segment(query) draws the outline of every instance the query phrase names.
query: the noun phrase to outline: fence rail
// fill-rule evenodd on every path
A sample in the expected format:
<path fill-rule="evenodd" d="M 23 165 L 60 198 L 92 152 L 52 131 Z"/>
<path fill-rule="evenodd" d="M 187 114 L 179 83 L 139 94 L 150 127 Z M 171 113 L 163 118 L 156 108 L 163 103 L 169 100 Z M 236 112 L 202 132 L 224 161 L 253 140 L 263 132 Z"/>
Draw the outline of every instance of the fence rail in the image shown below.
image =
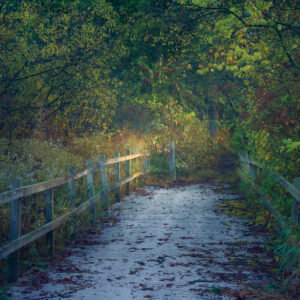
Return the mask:
<path fill-rule="evenodd" d="M 103 164 L 105 166 L 129 160 L 130 160 L 149 155 L 150 154 L 135 154 L 131 155 L 128 155 L 116 158 L 109 159 L 102 163 L 101 162 L 91 165 L 84 169 L 76 173 L 57 178 L 44 182 L 18 188 L 8 191 L 4 193 L 0 194 L 0 205 L 10 202 L 16 199 L 34 194 L 45 191 L 49 189 L 57 187 L 68 182 L 72 180 L 76 180 L 82 177 L 87 175 L 90 170 L 95 170 L 100 169 Z"/>
<path fill-rule="evenodd" d="M 300 178 L 296 177 L 294 180 L 294 184 L 291 183 L 286 179 L 284 177 L 273 172 L 249 157 L 246 157 L 240 154 L 240 162 L 249 166 L 248 176 L 256 178 L 257 173 L 257 169 L 263 170 L 270 174 L 273 180 L 277 182 L 284 188 L 288 191 L 293 198 L 292 206 L 291 211 L 291 222 L 297 225 L 299 224 L 299 217 L 300 195 Z M 268 207 L 275 217 L 281 229 L 287 232 L 287 227 L 285 223 L 280 215 L 273 206 L 272 204 L 263 191 L 254 183 L 250 184 L 254 190 L 262 197 L 266 206 Z"/>
<path fill-rule="evenodd" d="M 24 246 L 40 237 L 46 235 L 46 239 L 49 246 L 49 251 L 53 256 L 54 248 L 54 239 L 53 230 L 78 215 L 89 207 L 91 215 L 92 222 L 95 222 L 95 202 L 102 197 L 103 201 L 103 211 L 107 210 L 108 204 L 108 192 L 116 189 L 116 200 L 120 202 L 120 187 L 126 183 L 126 193 L 129 193 L 129 182 L 139 177 L 148 173 L 148 159 L 149 153 L 145 153 L 131 154 L 128 150 L 127 155 L 120 157 L 120 153 L 116 153 L 115 158 L 106 159 L 104 154 L 100 156 L 100 162 L 91 165 L 90 161 L 86 161 L 86 168 L 78 172 L 74 173 L 74 169 L 70 168 L 68 175 L 44 182 L 22 187 L 20 185 L 20 180 L 14 179 L 11 185 L 11 190 L 0 194 L 0 206 L 6 203 L 10 203 L 9 242 L 0 248 L 0 260 L 8 256 L 9 270 L 8 278 L 10 282 L 16 281 L 18 277 L 20 257 L 20 249 Z M 44 191 L 46 224 L 29 233 L 25 234 L 21 236 L 21 201 L 25 196 L 29 196 Z M 53 220 L 54 198 L 54 188 L 67 183 L 68 185 L 69 195 L 70 201 L 73 206 L 72 210 Z M 88 200 L 87 200 L 75 208 L 75 196 L 74 181 L 84 176 L 87 176 L 88 192 Z M 143 170 L 130 175 L 130 160 L 139 158 L 144 156 Z M 94 195 L 94 182 L 92 172 L 100 169 L 101 173 L 102 189 L 99 193 Z M 115 183 L 107 185 L 106 166 L 115 164 Z M 126 162 L 126 178 L 120 180 L 120 162 Z M 73 230 L 76 236 L 76 220 L 73 220 Z"/>

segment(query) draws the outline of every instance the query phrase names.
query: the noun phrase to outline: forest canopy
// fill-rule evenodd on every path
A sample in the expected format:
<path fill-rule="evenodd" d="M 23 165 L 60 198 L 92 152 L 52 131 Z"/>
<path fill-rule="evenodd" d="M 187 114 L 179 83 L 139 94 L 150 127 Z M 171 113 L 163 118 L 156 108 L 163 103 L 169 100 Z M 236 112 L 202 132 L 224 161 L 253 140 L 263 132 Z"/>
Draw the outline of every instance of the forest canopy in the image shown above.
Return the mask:
<path fill-rule="evenodd" d="M 218 126 L 230 131 L 233 145 L 237 150 L 253 153 L 259 160 L 269 163 L 274 168 L 294 177 L 299 161 L 299 80 L 299 1 L 267 1 L 263 0 L 229 1 L 195 0 L 191 1 L 119 0 L 0 0 L 0 126 L 1 136 L 9 139 L 30 138 L 37 131 L 46 139 L 62 139 L 85 136 L 98 131 L 112 132 L 125 128 L 139 129 L 148 134 L 163 122 L 163 115 L 184 113 L 202 119 L 209 115 L 210 110 L 217 110 L 219 115 Z"/>

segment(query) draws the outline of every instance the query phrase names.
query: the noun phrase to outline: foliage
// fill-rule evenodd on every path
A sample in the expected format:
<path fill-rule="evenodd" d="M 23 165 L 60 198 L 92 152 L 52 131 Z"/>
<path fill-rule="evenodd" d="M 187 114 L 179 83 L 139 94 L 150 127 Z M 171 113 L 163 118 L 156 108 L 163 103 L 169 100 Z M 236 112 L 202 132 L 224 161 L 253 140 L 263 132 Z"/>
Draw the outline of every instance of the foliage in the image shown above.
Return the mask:
<path fill-rule="evenodd" d="M 298 227 L 291 223 L 291 210 L 292 198 L 288 192 L 272 179 L 268 172 L 261 172 L 255 180 L 260 189 L 263 191 L 273 207 L 280 215 L 286 226 L 286 232 L 282 231 L 281 230 L 276 219 L 265 206 L 262 200 L 250 187 L 249 182 L 253 182 L 254 179 L 248 175 L 248 168 L 241 168 L 240 175 L 242 179 L 240 183 L 240 188 L 246 194 L 248 210 L 255 210 L 255 225 L 265 229 L 271 232 L 273 236 L 270 240 L 272 246 L 267 248 L 267 250 L 272 250 L 274 254 L 274 259 L 278 265 L 277 270 L 283 280 L 280 288 L 283 292 L 287 292 L 291 294 L 296 294 L 299 283 L 300 250 L 299 239 L 300 235 Z"/>
<path fill-rule="evenodd" d="M 114 87 L 118 85 L 118 81 L 111 77 L 111 72 L 118 64 L 116 57 L 121 57 L 127 53 L 119 38 L 111 38 L 122 34 L 122 29 L 118 24 L 118 17 L 111 7 L 105 0 L 82 1 L 43 1 L 1 1 L 0 12 L 1 23 L 0 28 L 1 47 L 0 56 L 1 65 L 0 82 L 0 92 L 1 100 L 0 109 L 1 119 L 0 126 L 1 134 L 10 138 L 29 136 L 36 127 L 43 131 L 46 136 L 54 136 L 58 134 L 64 137 L 75 132 L 79 134 L 108 126 L 113 116 L 113 109 L 115 105 L 115 96 Z"/>
<path fill-rule="evenodd" d="M 17 140 L 10 144 L 6 138 L 1 138 L 0 149 L 1 161 L 0 192 L 7 191 L 12 177 L 20 177 L 22 185 L 29 185 L 67 175 L 70 167 L 74 166 L 76 172 L 84 168 L 86 158 L 92 159 L 92 162 L 97 162 L 101 153 L 105 154 L 107 158 L 113 158 L 116 151 L 124 155 L 127 149 L 131 149 L 135 152 L 143 152 L 145 148 L 145 141 L 137 135 L 130 132 L 120 132 L 113 137 L 104 132 L 87 137 L 76 139 L 72 143 L 65 146 L 60 143 L 48 142 L 35 139 L 31 139 Z M 29 197 L 22 198 L 21 204 L 22 206 L 21 223 L 22 233 L 27 233 L 45 224 L 45 202 L 43 192 Z M 27 246 L 22 253 L 22 259 L 24 262 L 22 266 L 23 270 L 33 265 L 40 264 L 42 259 L 48 256 L 47 247 L 44 242 L 44 237 Z M 69 211 L 71 208 L 67 185 L 63 185 L 54 189 L 54 219 Z M 67 242 L 71 241 L 73 231 L 71 223 L 67 223 L 55 230 L 55 237 L 56 249 L 63 248 Z M 8 241 L 9 225 L 9 204 L 1 205 L 0 212 L 1 225 L 0 234 L 0 245 L 4 244 Z M 87 183 L 85 178 L 75 181 L 75 195 L 76 193 L 75 205 L 78 205 L 87 199 Z M 86 227 L 89 223 L 90 219 L 89 211 L 80 214 L 76 219 L 78 232 Z M 101 177 L 99 171 L 95 171 L 94 176 L 95 192 L 99 193 L 101 186 Z M 131 172 L 140 171 L 143 165 L 143 161 L 139 160 L 136 162 L 132 162 Z M 108 167 L 107 172 L 108 184 L 114 183 L 114 169 Z M 97 201 L 97 216 L 102 213 L 101 201 Z M 121 162 L 121 178 L 125 178 L 125 164 Z M 5 271 L 5 260 L 1 260 L 0 270 Z M 1 282 L 5 283 L 5 272 L 1 272 L 0 278 Z M 113 194 L 109 194 L 110 200 L 113 198 Z"/>
<path fill-rule="evenodd" d="M 299 2 L 294 0 L 248 0 L 244 1 L 186 0 L 129 0 L 54 1 L 50 0 L 0 0 L 0 108 L 1 160 L 0 189 L 5 191 L 10 176 L 20 176 L 25 185 L 65 174 L 69 165 L 73 164 L 77 169 L 83 167 L 86 159 L 98 162 L 100 152 L 112 157 L 115 151 L 123 153 L 129 148 L 134 151 L 152 150 L 152 174 L 166 174 L 167 164 L 163 152 L 168 151 L 168 142 L 173 139 L 176 145 L 177 169 L 182 176 L 197 172 L 203 178 L 215 172 L 222 154 L 227 151 L 246 152 L 271 169 L 292 181 L 299 173 L 299 78 Z M 279 187 L 266 176 L 262 186 L 279 211 L 288 219 L 291 201 Z M 218 138 L 212 138 L 207 129 L 211 110 L 218 110 Z M 271 217 L 260 207 L 256 220 L 264 226 Z M 62 197 L 60 201 L 63 210 L 67 200 Z"/>

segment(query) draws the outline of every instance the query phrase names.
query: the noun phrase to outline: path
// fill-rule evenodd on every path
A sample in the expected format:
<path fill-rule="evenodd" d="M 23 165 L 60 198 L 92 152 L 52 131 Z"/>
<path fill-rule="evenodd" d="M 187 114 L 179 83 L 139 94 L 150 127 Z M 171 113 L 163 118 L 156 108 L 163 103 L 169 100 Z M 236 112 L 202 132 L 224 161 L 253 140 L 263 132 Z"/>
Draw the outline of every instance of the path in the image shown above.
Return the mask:
<path fill-rule="evenodd" d="M 218 213 L 216 204 L 225 199 L 236 199 L 240 197 L 225 192 L 219 193 L 220 185 L 196 185 L 166 189 L 150 187 L 127 197 L 120 203 L 113 206 L 110 211 L 111 216 L 105 224 L 98 224 L 103 230 L 95 230 L 71 249 L 72 254 L 62 262 L 52 266 L 47 272 L 33 274 L 20 279 L 18 286 L 12 287 L 13 299 L 63 299 L 63 298 L 96 300 L 101 299 L 117 300 L 142 299 L 146 298 L 153 299 L 246 299 L 243 295 L 252 295 L 249 299 L 254 299 L 255 289 L 266 286 L 273 280 L 265 271 L 266 267 L 270 267 L 269 259 L 262 250 L 263 238 L 252 233 L 242 220 Z"/>

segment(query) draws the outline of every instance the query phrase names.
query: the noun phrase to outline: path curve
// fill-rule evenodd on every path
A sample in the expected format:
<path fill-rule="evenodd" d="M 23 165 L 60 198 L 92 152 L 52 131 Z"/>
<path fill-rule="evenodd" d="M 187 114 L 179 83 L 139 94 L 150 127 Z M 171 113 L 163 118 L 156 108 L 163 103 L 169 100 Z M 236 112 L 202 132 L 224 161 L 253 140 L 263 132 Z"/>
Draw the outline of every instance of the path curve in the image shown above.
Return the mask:
<path fill-rule="evenodd" d="M 216 212 L 216 204 L 225 199 L 236 200 L 239 196 L 224 192 L 220 193 L 220 185 L 195 185 L 165 189 L 153 187 L 149 187 L 127 197 L 122 202 L 112 206 L 106 223 L 98 224 L 99 230 L 92 231 L 71 250 L 72 254 L 63 261 L 54 265 L 47 271 L 34 270 L 22 278 L 11 290 L 14 299 L 62 299 L 66 298 L 91 300 L 106 299 L 113 300 L 148 299 L 243 299 L 243 293 L 253 293 L 253 287 L 264 287 L 274 281 L 262 266 L 271 262 L 263 251 L 263 237 L 256 235 L 245 225 L 245 221 Z"/>

